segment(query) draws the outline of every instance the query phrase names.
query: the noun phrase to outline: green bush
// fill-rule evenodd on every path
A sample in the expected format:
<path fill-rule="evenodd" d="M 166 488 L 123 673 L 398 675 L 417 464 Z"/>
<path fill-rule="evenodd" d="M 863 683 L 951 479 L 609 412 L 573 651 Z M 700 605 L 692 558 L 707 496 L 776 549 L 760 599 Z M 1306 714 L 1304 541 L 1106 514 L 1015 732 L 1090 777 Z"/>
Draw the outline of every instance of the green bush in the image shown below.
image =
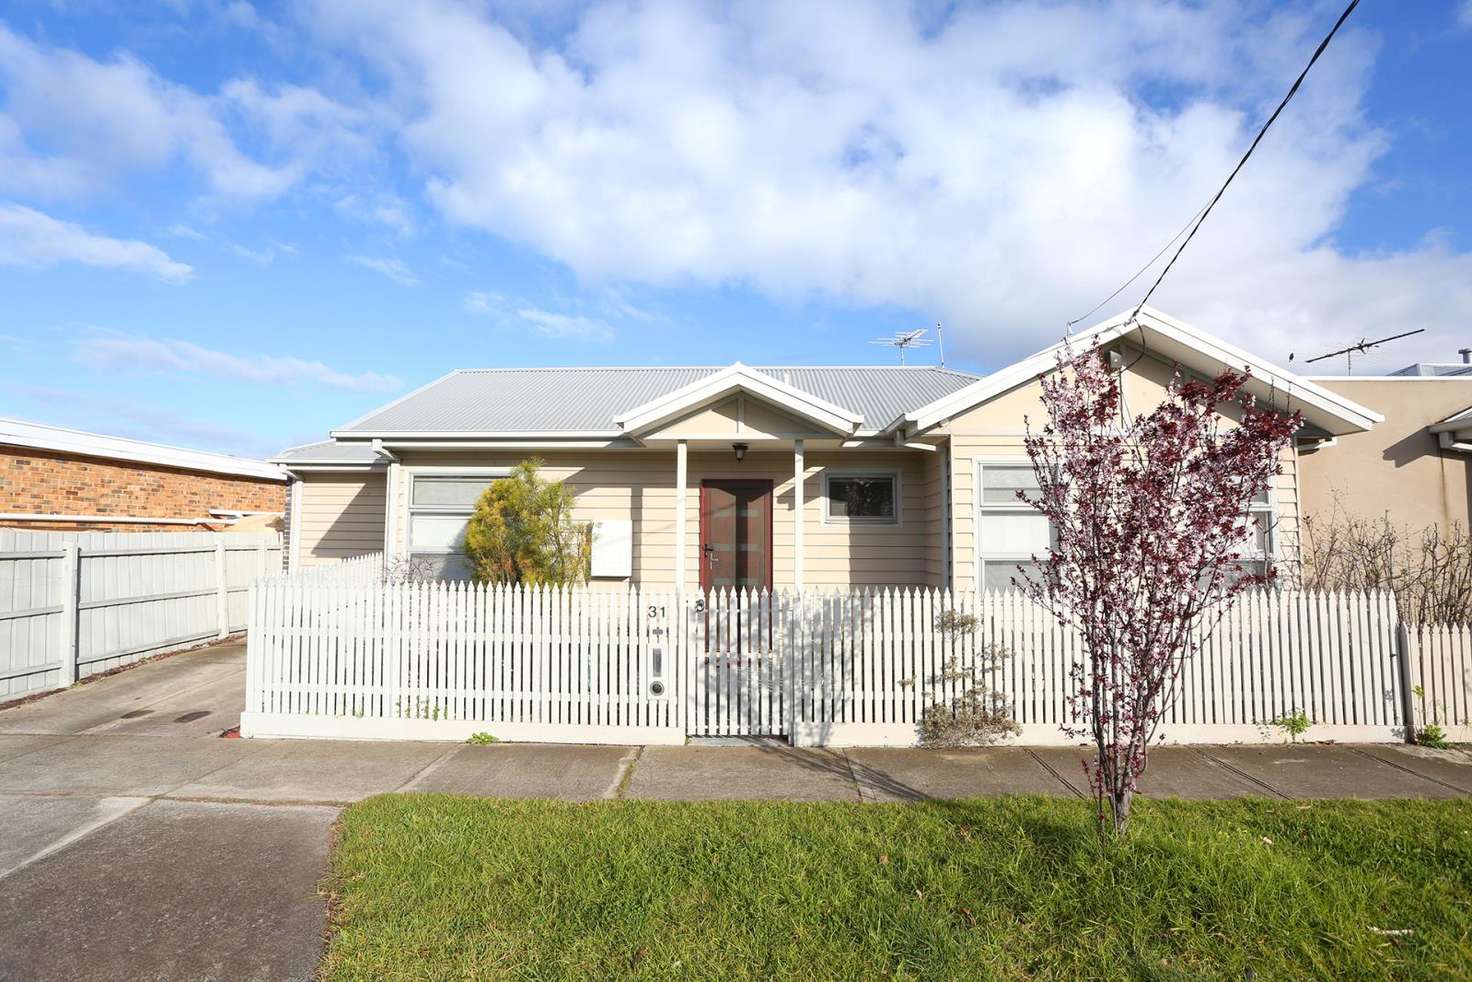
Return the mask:
<path fill-rule="evenodd" d="M 521 462 L 509 475 L 492 483 L 480 497 L 465 533 L 465 550 L 478 582 L 536 585 L 557 585 L 587 582 L 590 561 L 590 529 L 586 523 L 577 523 L 572 518 L 573 494 L 562 482 L 544 480 L 538 473 L 544 461 L 534 458 Z"/>

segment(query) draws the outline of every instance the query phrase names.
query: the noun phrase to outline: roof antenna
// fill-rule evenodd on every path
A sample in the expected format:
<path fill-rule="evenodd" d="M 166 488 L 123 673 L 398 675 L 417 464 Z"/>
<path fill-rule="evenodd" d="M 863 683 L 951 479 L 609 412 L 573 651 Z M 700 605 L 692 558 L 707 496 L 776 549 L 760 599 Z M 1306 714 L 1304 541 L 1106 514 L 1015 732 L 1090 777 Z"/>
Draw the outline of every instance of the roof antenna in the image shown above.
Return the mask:
<path fill-rule="evenodd" d="M 1345 348 L 1307 359 L 1304 364 L 1308 364 L 1342 355 L 1346 356 L 1346 364 L 1347 374 L 1352 375 L 1353 371 L 1353 355 L 1362 354 L 1373 348 L 1391 341 L 1423 333 L 1426 329 L 1422 328 L 1410 331 L 1373 341 L 1362 338 L 1357 342 Z M 1294 361 L 1294 355 L 1290 352 L 1289 361 Z"/>
<path fill-rule="evenodd" d="M 939 360 L 940 367 L 945 367 L 945 360 L 943 334 L 943 329 L 941 321 L 937 321 L 936 327 L 938 340 Z"/>
<path fill-rule="evenodd" d="M 930 340 L 923 340 L 922 336 L 926 333 L 926 329 L 917 329 L 906 332 L 897 332 L 892 337 L 872 339 L 870 343 L 896 348 L 899 352 L 901 366 L 905 365 L 905 353 L 907 349 L 914 347 L 922 347 L 931 345 Z"/>

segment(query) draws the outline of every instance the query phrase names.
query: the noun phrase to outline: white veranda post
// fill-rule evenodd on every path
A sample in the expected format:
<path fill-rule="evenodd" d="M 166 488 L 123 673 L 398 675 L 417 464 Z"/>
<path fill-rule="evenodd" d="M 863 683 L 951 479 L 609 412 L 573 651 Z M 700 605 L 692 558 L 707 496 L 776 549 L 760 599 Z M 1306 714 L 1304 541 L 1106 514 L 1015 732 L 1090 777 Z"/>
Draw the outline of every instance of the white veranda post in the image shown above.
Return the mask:
<path fill-rule="evenodd" d="M 803 439 L 795 439 L 794 444 L 794 539 L 795 554 L 794 563 L 794 589 L 799 591 L 803 590 L 804 574 L 804 485 L 805 471 L 804 454 L 805 448 Z"/>
<path fill-rule="evenodd" d="M 675 562 L 674 567 L 676 590 L 682 593 L 686 588 L 687 469 L 687 442 L 681 439 L 676 445 L 675 530 Z"/>

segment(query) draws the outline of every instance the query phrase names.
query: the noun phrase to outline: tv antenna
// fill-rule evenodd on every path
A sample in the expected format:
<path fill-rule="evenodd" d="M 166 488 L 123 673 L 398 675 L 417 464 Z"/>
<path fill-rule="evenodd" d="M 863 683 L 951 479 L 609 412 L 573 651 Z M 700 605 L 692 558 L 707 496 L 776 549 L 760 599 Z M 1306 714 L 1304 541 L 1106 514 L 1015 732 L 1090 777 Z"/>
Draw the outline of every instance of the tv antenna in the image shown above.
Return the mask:
<path fill-rule="evenodd" d="M 1342 355 L 1346 356 L 1346 364 L 1347 374 L 1353 375 L 1353 358 L 1355 354 L 1363 354 L 1371 349 L 1388 342 L 1422 333 L 1427 329 L 1423 328 L 1405 332 L 1373 341 L 1362 338 L 1357 342 L 1345 348 L 1314 357 L 1306 360 L 1305 365 Z M 1294 356 L 1291 352 L 1288 358 L 1290 362 L 1294 360 Z"/>
<path fill-rule="evenodd" d="M 918 329 L 905 332 L 898 332 L 889 337 L 873 339 L 870 343 L 896 348 L 899 352 L 901 366 L 905 365 L 905 354 L 908 349 L 929 346 L 932 342 L 922 338 L 927 329 Z"/>

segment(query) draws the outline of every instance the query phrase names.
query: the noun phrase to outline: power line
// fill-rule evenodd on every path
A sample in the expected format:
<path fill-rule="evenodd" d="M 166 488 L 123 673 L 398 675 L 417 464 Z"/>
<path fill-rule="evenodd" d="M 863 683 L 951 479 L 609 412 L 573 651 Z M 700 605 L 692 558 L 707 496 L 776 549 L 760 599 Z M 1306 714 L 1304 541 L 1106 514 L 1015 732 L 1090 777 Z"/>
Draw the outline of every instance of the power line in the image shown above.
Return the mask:
<path fill-rule="evenodd" d="M 1221 187 L 1209 202 L 1192 229 L 1154 283 L 1131 314 L 1131 320 L 1135 318 L 1169 272 L 1233 180 L 1242 169 L 1270 128 L 1298 91 L 1309 72 L 1328 46 L 1337 32 L 1358 5 L 1361 0 L 1351 0 L 1328 33 L 1317 47 L 1306 65 L 1278 106 L 1264 124 L 1248 149 Z"/>
<path fill-rule="evenodd" d="M 1086 312 L 1075 318 L 1066 322 L 1065 328 L 1070 330 L 1072 326 L 1089 317 L 1114 299 L 1157 262 L 1166 251 L 1189 230 L 1194 222 L 1203 215 L 1207 207 L 1203 206 L 1170 240 L 1165 243 L 1156 254 L 1133 275 L 1112 293 Z"/>
<path fill-rule="evenodd" d="M 1326 49 L 1338 31 L 1358 5 L 1359 0 L 1351 0 L 1328 33 L 1316 48 L 1308 62 L 1277 107 L 1263 125 L 1247 150 L 1217 192 L 1186 226 L 1189 230 L 1184 240 L 1131 314 L 1130 319 L 1134 319 L 1162 282 L 1225 192 L 1279 116 L 1298 91 L 1311 69 Z M 1092 314 L 1122 292 L 1160 258 L 1160 256 L 1183 234 L 1179 232 L 1145 266 L 1108 297 L 1086 313 L 1068 323 L 1069 327 Z"/>

